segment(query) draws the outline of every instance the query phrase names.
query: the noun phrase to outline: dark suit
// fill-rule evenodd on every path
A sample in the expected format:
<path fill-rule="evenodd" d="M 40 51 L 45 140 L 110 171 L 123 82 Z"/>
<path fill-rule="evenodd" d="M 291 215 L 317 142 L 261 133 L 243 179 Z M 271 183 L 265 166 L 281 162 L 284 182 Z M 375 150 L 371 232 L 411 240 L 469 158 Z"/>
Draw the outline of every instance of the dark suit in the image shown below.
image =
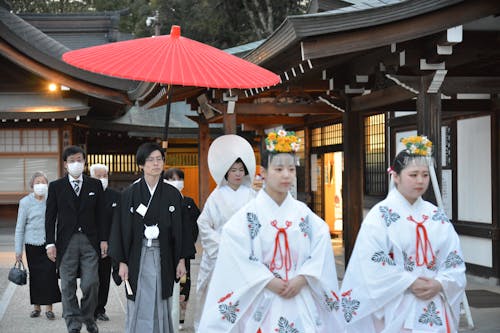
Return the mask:
<path fill-rule="evenodd" d="M 100 258 L 98 271 L 99 275 L 99 281 L 98 302 L 94 313 L 95 317 L 99 314 L 104 314 L 109 292 L 111 267 L 112 265 L 111 259 L 109 256 L 104 258 Z M 109 239 L 109 236 L 114 213 L 118 210 L 118 204 L 120 196 L 119 192 L 108 187 L 104 192 L 105 202 L 105 208 L 104 212 L 105 216 L 105 239 Z"/>
<path fill-rule="evenodd" d="M 105 235 L 104 198 L 104 192 L 100 181 L 83 175 L 83 180 L 78 197 L 66 176 L 54 181 L 49 184 L 46 212 L 46 236 L 47 244 L 55 244 L 57 253 L 57 264 L 61 281 L 63 312 L 68 330 L 80 330 L 83 322 L 88 326 L 95 325 L 94 312 L 97 303 L 98 285 L 98 259 L 100 255 L 100 241 L 108 240 Z M 76 281 L 79 272 L 81 280 L 80 286 L 83 295 L 80 308 L 76 294 Z"/>
<path fill-rule="evenodd" d="M 180 294 L 185 296 L 185 302 L 189 299 L 191 285 L 190 264 L 190 259 L 194 259 L 196 251 L 195 245 L 199 232 L 197 222 L 200 213 L 199 209 L 192 198 L 188 197 L 183 197 L 182 203 L 183 209 L 183 247 L 183 255 L 185 259 L 186 271 L 187 269 L 186 283 L 182 283 Z"/>

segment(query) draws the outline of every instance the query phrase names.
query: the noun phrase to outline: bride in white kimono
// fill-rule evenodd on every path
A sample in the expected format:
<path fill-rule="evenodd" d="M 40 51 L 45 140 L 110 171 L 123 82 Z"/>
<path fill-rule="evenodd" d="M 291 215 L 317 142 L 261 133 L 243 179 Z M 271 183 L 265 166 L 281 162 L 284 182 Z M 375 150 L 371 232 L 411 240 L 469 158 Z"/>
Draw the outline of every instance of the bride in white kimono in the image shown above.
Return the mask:
<path fill-rule="evenodd" d="M 217 261 L 200 324 L 200 332 L 207 333 L 233 332 L 266 333 L 271 332 L 294 333 L 324 332 L 334 333 L 343 331 L 342 324 L 337 314 L 339 307 L 339 299 L 337 278 L 332 248 L 327 224 L 310 210 L 305 204 L 294 199 L 289 192 L 295 177 L 295 157 L 293 153 L 299 146 L 293 133 L 282 132 L 268 134 L 275 138 L 279 136 L 288 138 L 289 142 L 280 146 L 269 141 L 266 147 L 274 153 L 262 157 L 263 173 L 266 187 L 258 193 L 257 197 L 236 213 L 223 228 Z"/>
<path fill-rule="evenodd" d="M 214 140 L 209 149 L 208 156 L 208 162 L 210 173 L 218 185 L 209 196 L 197 221 L 199 229 L 199 235 L 203 250 L 196 287 L 196 306 L 194 318 L 194 327 L 198 332 L 198 326 L 210 281 L 217 257 L 222 228 L 235 212 L 255 197 L 256 193 L 251 187 L 256 168 L 255 156 L 252 146 L 243 138 L 236 135 L 224 135 Z M 204 333 L 204 329 L 199 332 Z"/>
<path fill-rule="evenodd" d="M 442 210 L 421 198 L 429 186 L 429 162 L 432 144 L 426 137 L 408 137 L 401 141 L 408 147 L 397 155 L 393 165 L 390 169 L 396 188 L 389 192 L 387 198 L 374 206 L 363 221 L 342 285 L 342 305 L 343 317 L 347 325 L 346 332 L 367 333 L 416 332 L 457 332 L 460 312 L 460 304 L 466 284 L 465 267 L 458 236 L 448 218 Z"/>

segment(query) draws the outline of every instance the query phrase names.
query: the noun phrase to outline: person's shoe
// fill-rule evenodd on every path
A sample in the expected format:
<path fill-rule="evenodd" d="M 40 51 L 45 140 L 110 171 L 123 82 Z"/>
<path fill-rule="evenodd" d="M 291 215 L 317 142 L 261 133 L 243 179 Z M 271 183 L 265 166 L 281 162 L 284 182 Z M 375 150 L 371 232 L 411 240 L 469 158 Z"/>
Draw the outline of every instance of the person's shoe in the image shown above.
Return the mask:
<path fill-rule="evenodd" d="M 35 318 L 40 316 L 41 310 L 34 310 L 30 313 L 30 317 L 32 318 Z"/>
<path fill-rule="evenodd" d="M 98 313 L 95 317 L 96 320 L 107 321 L 109 321 L 110 320 L 108 316 L 104 313 Z"/>
<path fill-rule="evenodd" d="M 80 330 L 76 329 L 72 329 L 68 332 L 71 333 L 80 333 Z"/>
<path fill-rule="evenodd" d="M 54 315 L 53 311 L 49 311 L 51 310 L 47 311 L 46 310 L 45 314 L 47 318 L 47 319 L 51 320 L 55 320 L 55 313 Z"/>
<path fill-rule="evenodd" d="M 90 333 L 99 333 L 99 331 L 98 327 L 96 323 L 91 324 L 87 325 L 87 331 Z"/>

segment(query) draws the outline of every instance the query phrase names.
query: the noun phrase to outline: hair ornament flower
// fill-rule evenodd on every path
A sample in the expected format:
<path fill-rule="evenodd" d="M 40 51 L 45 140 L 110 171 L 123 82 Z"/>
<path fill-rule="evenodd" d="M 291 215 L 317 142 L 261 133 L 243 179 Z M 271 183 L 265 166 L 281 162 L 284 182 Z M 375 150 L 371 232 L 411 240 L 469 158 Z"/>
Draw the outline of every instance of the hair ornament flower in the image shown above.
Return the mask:
<path fill-rule="evenodd" d="M 425 136 L 409 136 L 411 137 L 401 138 L 401 142 L 405 145 L 406 149 L 410 154 L 424 156 L 432 156 L 432 142 Z"/>
<path fill-rule="evenodd" d="M 271 153 L 296 153 L 300 148 L 300 144 L 301 140 L 297 137 L 293 131 L 288 132 L 284 130 L 280 130 L 277 132 L 270 132 L 265 139 L 266 149 Z"/>

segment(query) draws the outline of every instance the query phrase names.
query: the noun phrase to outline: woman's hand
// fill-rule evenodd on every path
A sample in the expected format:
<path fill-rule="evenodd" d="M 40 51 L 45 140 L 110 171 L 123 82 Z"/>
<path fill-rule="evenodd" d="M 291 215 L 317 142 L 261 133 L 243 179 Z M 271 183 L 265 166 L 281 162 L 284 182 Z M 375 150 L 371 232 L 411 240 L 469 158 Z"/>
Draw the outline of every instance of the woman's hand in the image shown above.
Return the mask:
<path fill-rule="evenodd" d="M 419 277 L 418 279 L 414 281 L 410 287 L 410 291 L 418 298 L 423 300 L 427 300 L 431 299 L 435 296 L 442 290 L 442 286 L 440 282 L 432 278 L 423 277 Z"/>
<path fill-rule="evenodd" d="M 20 254 L 16 254 L 16 262 L 22 261 L 22 257 L 23 257 L 22 253 Z"/>
<path fill-rule="evenodd" d="M 119 275 L 122 279 L 123 281 L 128 280 L 128 265 L 122 262 L 120 262 L 119 265 Z"/>
<path fill-rule="evenodd" d="M 287 284 L 285 290 L 279 295 L 285 298 L 291 298 L 297 295 L 300 291 L 307 283 L 307 281 L 304 276 L 300 275 L 297 276 L 289 280 Z"/>
<path fill-rule="evenodd" d="M 185 275 L 186 273 L 185 259 L 183 258 L 182 257 L 179 261 L 179 262 L 176 269 L 176 278 L 179 279 Z"/>
<path fill-rule="evenodd" d="M 279 295 L 286 290 L 287 284 L 288 283 L 281 279 L 274 277 L 266 286 L 266 288 Z"/>

